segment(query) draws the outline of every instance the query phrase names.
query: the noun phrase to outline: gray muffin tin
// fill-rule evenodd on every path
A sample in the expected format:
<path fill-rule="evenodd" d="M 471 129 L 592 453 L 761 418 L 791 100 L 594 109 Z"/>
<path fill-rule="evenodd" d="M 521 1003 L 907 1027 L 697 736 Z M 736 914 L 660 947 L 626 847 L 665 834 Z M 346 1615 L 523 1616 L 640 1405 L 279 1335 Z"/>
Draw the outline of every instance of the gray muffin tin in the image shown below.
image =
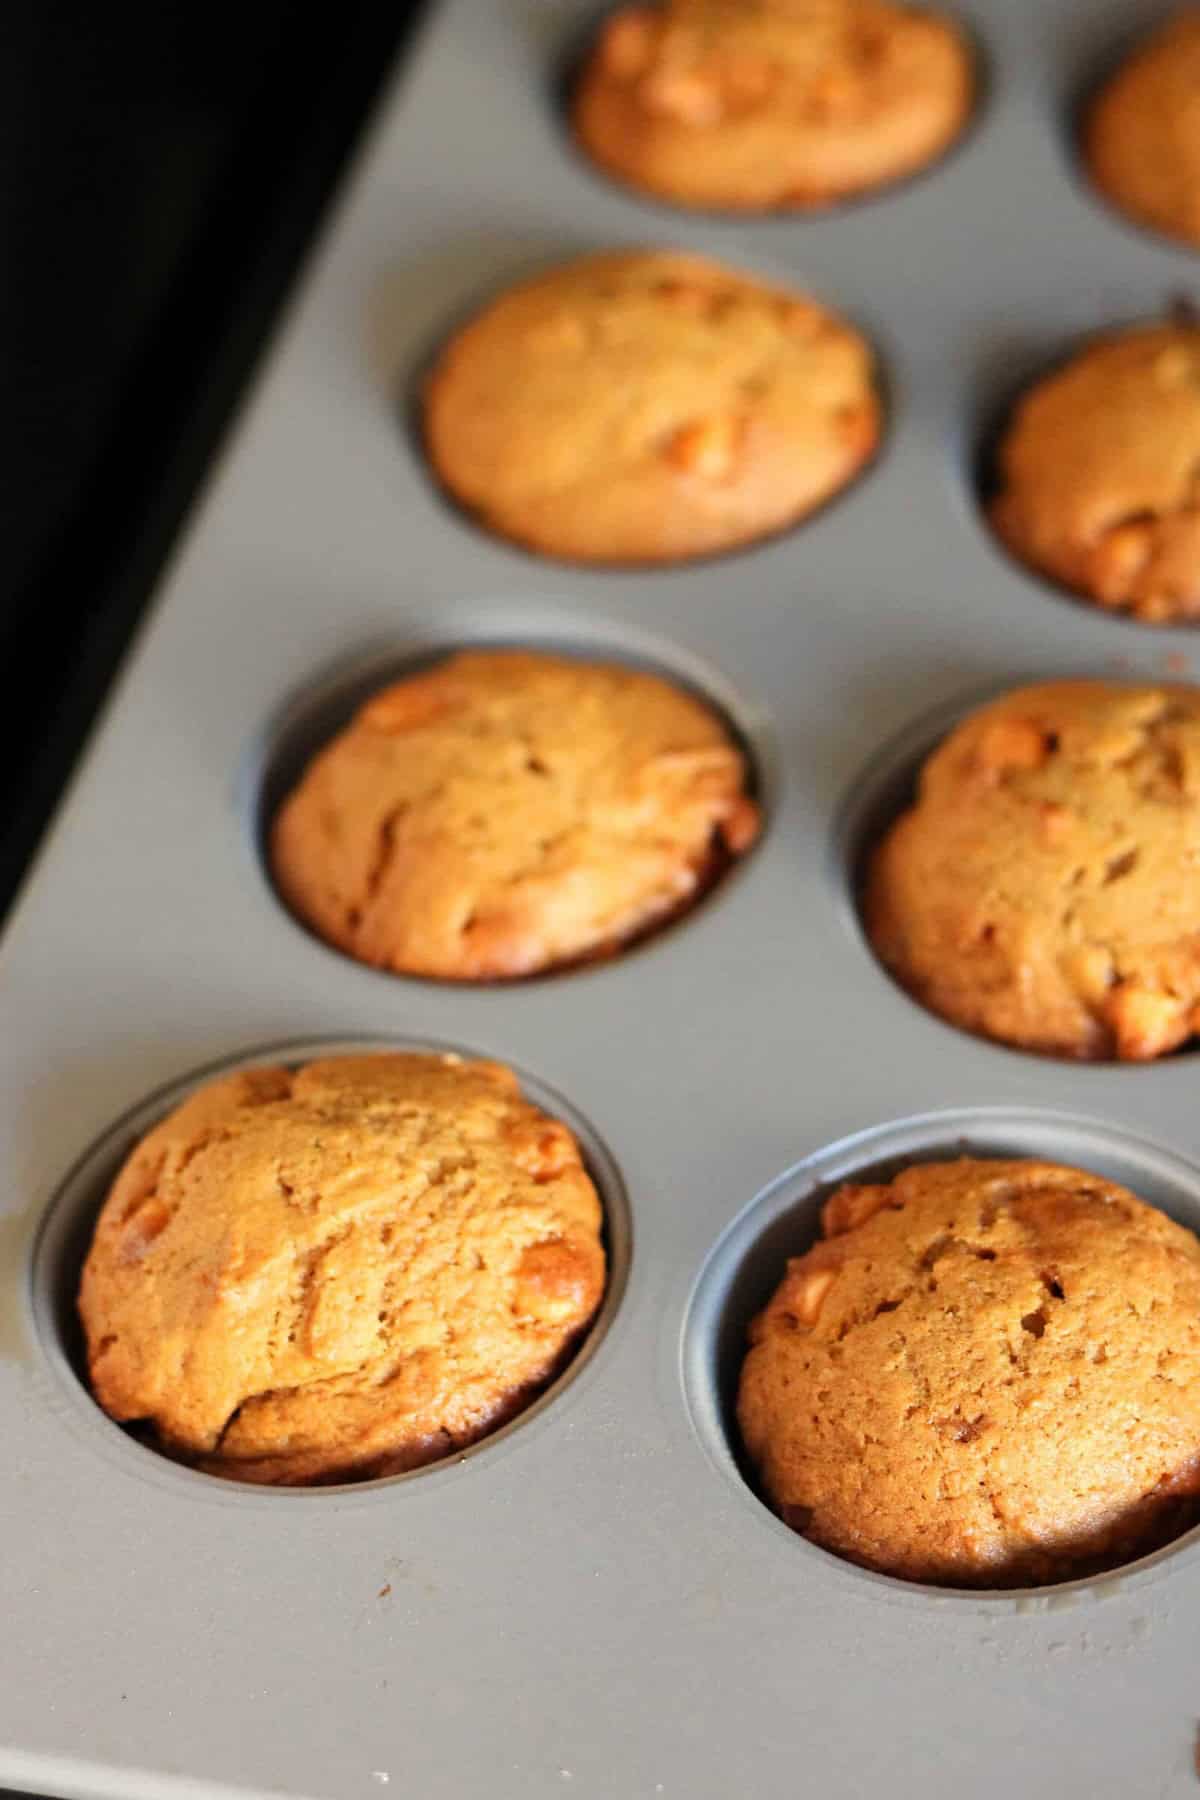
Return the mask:
<path fill-rule="evenodd" d="M 881 1579 L 837 1561 L 782 1528 L 743 1479 L 726 1426 L 745 1320 L 813 1229 L 817 1195 L 840 1175 L 958 1149 L 1056 1156 L 1112 1174 L 1200 1226 L 1195 1059 L 1144 1068 L 1077 1067 L 1012 1053 L 942 1026 L 891 984 L 863 945 L 852 900 L 853 857 L 938 731 L 972 698 L 1037 675 L 1187 673 L 1194 637 L 1136 626 L 1067 600 L 1007 560 L 980 522 L 971 478 L 981 429 L 1024 375 L 1099 324 L 1155 312 L 1195 279 L 1197 259 L 1118 220 L 1078 180 L 1070 111 L 1093 74 L 1157 9 L 1102 0 L 1014 0 L 970 12 L 987 56 L 988 90 L 975 130 L 945 165 L 894 193 L 822 218 L 742 222 L 670 213 L 604 184 L 572 154 L 555 110 L 557 74 L 592 10 L 571 0 L 445 0 L 390 96 L 14 915 L 0 959 L 0 1783 L 69 1796 L 631 1796 L 1181 1796 L 1195 1793 L 1200 1537 L 1102 1580 L 1016 1595 L 937 1592 Z M 169 1464 L 101 1417 L 75 1374 L 70 1302 L 82 1241 L 111 1169 L 137 1132 L 214 1063 L 303 1054 L 326 1039 L 450 1043 L 513 1062 L 582 1132 L 607 1203 L 616 1274 L 605 1318 L 554 1394 L 475 1454 L 403 1480 L 309 1493 L 245 1490 Z M 328 951 L 285 915 L 264 876 L 257 839 L 264 783 L 369 680 L 439 646 L 472 639 L 550 642 L 656 664 L 713 695 L 756 752 L 770 826 L 755 854 L 691 917 L 622 960 L 524 986 L 460 989 L 384 977 Z M 441 332 L 482 296 L 548 259 L 625 241 L 688 245 L 817 292 L 860 322 L 878 345 L 891 401 L 891 429 L 877 467 L 803 528 L 747 553 L 668 572 L 595 572 L 554 565 L 492 540 L 450 509 L 428 479 L 405 416 L 412 377 Z"/>

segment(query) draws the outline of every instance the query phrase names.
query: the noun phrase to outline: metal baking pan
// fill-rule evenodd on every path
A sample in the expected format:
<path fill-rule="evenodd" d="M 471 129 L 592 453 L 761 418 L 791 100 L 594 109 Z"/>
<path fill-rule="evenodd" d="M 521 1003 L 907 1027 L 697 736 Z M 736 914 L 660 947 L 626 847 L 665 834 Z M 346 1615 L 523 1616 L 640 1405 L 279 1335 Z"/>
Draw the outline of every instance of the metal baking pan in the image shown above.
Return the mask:
<path fill-rule="evenodd" d="M 1023 373 L 1103 322 L 1154 313 L 1195 282 L 1196 256 L 1131 229 L 1089 195 L 1074 166 L 1069 121 L 1082 84 L 1156 8 L 1097 0 L 1018 0 L 968 11 L 988 58 L 988 91 L 974 132 L 949 162 L 898 192 L 816 219 L 738 221 L 670 214 L 603 183 L 567 149 L 555 95 L 590 8 L 571 0 L 443 0 L 387 105 L 12 920 L 0 960 L 0 1518 L 0 1783 L 72 1796 L 579 1797 L 762 1795 L 1189 1796 L 1195 1792 L 1200 1537 L 1103 1579 L 1014 1595 L 929 1591 L 857 1571 L 785 1531 L 742 1478 L 727 1406 L 745 1321 L 811 1228 L 815 1194 L 844 1173 L 957 1149 L 1055 1155 L 1111 1174 L 1200 1226 L 1196 1061 L 1186 1054 L 1147 1068 L 1060 1065 L 968 1038 L 926 1015 L 887 979 L 862 942 L 852 896 L 861 841 L 948 719 L 981 692 L 1060 673 L 1187 674 L 1197 638 L 1138 626 L 1069 601 L 1008 560 L 980 521 L 974 484 L 981 430 Z M 82 1235 L 120 1151 L 180 1090 L 214 1065 L 328 1040 L 449 1044 L 509 1060 L 579 1126 L 605 1197 L 618 1279 L 588 1351 L 544 1403 L 469 1456 L 400 1481 L 306 1493 L 247 1490 L 168 1464 L 101 1417 L 75 1374 L 70 1299 Z M 623 959 L 523 986 L 457 988 L 387 977 L 335 955 L 300 929 L 274 898 L 259 853 L 263 787 L 368 673 L 479 638 L 547 642 L 653 663 L 714 696 L 755 753 L 770 826 L 754 856 L 691 917 Z M 885 450 L 869 476 L 809 524 L 754 551 L 668 572 L 579 571 L 491 540 L 449 507 L 428 478 L 405 418 L 411 376 L 450 321 L 514 275 L 579 250 L 633 240 L 690 246 L 818 293 L 866 327 L 881 354 L 892 412 Z"/>

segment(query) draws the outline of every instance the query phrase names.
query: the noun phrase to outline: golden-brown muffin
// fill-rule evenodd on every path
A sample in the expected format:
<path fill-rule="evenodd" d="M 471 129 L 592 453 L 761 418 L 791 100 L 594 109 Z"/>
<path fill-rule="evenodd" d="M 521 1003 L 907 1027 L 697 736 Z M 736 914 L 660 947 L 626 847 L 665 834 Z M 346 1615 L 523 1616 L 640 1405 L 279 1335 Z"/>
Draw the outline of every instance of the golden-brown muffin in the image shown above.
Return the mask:
<path fill-rule="evenodd" d="M 885 0 L 665 0 L 665 4 L 625 6 L 608 21 L 577 85 L 572 108 L 574 132 L 586 153 L 617 179 L 678 205 L 752 211 L 821 207 L 895 182 L 937 159 L 964 129 L 974 98 L 973 56 L 961 30 L 946 16 Z"/>
<path fill-rule="evenodd" d="M 447 979 L 511 979 L 610 952 L 684 909 L 755 839 L 760 815 L 748 793 L 746 762 L 721 720 L 695 697 L 644 671 L 522 651 L 482 650 L 460 653 L 375 695 L 313 762 L 274 820 L 269 851 L 276 882 L 287 904 L 323 938 L 359 960 L 397 972 Z"/>
<path fill-rule="evenodd" d="M 1138 222 L 1191 243 L 1200 243 L 1200 116 L 1195 99 L 1200 89 L 1200 6 L 1186 6 L 1147 37 L 1100 90 L 1088 109 L 1084 130 L 1084 152 L 1093 179 L 1103 195 Z"/>
<path fill-rule="evenodd" d="M 502 1065 L 447 1056 L 397 1053 L 331 1057 L 292 1071 L 275 1066 L 248 1070 L 203 1086 L 148 1134 L 129 1156 L 105 1203 L 83 1271 L 79 1299 L 94 1395 L 114 1419 L 148 1426 L 158 1447 L 215 1473 L 251 1482 L 291 1485 L 360 1479 L 414 1468 L 471 1444 L 522 1408 L 555 1374 L 596 1312 L 606 1280 L 600 1203 L 570 1130 L 523 1099 L 514 1074 Z"/>
<path fill-rule="evenodd" d="M 1200 1242 L 1121 1187 L 1081 1171 L 1037 1162 L 964 1160 L 909 1168 L 887 1186 L 843 1186 L 823 1209 L 825 1240 L 795 1260 L 751 1333 L 737 1401 L 739 1425 L 768 1497 L 797 1531 L 841 1556 L 894 1577 L 956 1586 L 1011 1587 L 1065 1579 L 1136 1557 L 1194 1522 L 1200 1488 Z"/>
<path fill-rule="evenodd" d="M 795 523 L 851 480 L 873 454 L 882 422 L 869 348 L 858 333 L 810 299 L 763 284 L 703 258 L 670 252 L 628 251 L 598 254 L 561 266 L 505 292 L 451 339 L 428 381 L 425 411 L 426 444 L 434 469 L 454 498 L 493 531 L 550 556 L 595 563 L 673 562 L 728 550 Z"/>
<path fill-rule="evenodd" d="M 1017 558 L 1104 607 L 1126 611 L 1146 623 L 1168 623 L 1200 616 L 1200 325 L 1183 321 L 1133 328 L 1089 343 L 1064 366 L 1034 386 L 1019 403 L 1003 435 L 996 460 L 997 491 L 989 509 L 995 529 Z"/>
<path fill-rule="evenodd" d="M 866 929 L 881 960 L 918 1001 L 955 1024 L 1020 1047 L 1071 1058 L 1146 1060 L 1175 1049 L 1200 1029 L 1200 690 L 1070 680 L 1016 691 L 971 714 L 931 755 L 922 770 L 916 803 L 894 824 L 872 857 L 865 896 Z"/>

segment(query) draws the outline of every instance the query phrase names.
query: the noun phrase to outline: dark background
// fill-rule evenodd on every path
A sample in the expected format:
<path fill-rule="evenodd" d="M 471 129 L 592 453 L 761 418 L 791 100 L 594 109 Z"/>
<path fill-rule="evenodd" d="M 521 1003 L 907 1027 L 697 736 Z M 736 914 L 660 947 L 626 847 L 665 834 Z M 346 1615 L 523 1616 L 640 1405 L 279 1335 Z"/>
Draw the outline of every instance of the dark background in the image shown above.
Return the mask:
<path fill-rule="evenodd" d="M 0 413 L 8 443 L 0 492 L 0 664 L 7 678 L 0 713 L 0 923 L 209 459 L 386 75 L 420 9 L 420 0 L 343 0 L 337 8 L 308 8 L 294 0 L 250 0 L 238 10 L 195 4 L 93 6 L 58 0 L 6 0 L 0 12 L 0 244 L 3 250 Z"/>

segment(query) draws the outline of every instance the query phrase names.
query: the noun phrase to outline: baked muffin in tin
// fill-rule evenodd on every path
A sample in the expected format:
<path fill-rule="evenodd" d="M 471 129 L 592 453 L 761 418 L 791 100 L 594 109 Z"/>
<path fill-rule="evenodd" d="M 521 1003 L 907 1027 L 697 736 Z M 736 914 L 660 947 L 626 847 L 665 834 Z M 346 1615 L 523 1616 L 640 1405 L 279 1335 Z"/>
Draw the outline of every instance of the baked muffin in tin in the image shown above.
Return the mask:
<path fill-rule="evenodd" d="M 277 887 L 290 908 L 320 936 L 354 958 L 390 971 L 449 980 L 493 980 L 527 976 L 610 954 L 685 910 L 752 844 L 760 824 L 746 760 L 722 719 L 696 696 L 645 670 L 530 651 L 484 649 L 461 652 L 379 691 L 312 762 L 272 823 L 268 852 Z"/>
<path fill-rule="evenodd" d="M 1183 312 L 1175 319 L 1113 332 L 1092 340 L 1022 396 L 1001 435 L 994 459 L 989 517 L 997 533 L 1017 558 L 1093 603 L 1154 625 L 1189 622 L 1200 615 L 1200 324 Z"/>
<path fill-rule="evenodd" d="M 674 564 L 742 547 L 798 522 L 849 483 L 872 457 L 881 436 L 882 413 L 869 346 L 854 328 L 806 295 L 769 285 L 703 257 L 676 252 L 633 250 L 600 253 L 561 265 L 502 293 L 448 340 L 425 386 L 424 439 L 433 470 L 453 498 L 488 529 L 547 556 L 595 564 Z"/>
<path fill-rule="evenodd" d="M 414 1469 L 473 1443 L 522 1409 L 562 1368 L 601 1304 L 606 1268 L 601 1204 L 571 1131 L 523 1098 L 515 1074 L 498 1064 L 442 1055 L 392 1053 L 324 1058 L 300 1068 L 256 1067 L 206 1084 L 158 1124 L 130 1153 L 104 1204 L 82 1272 L 79 1299 L 92 1391 L 112 1418 L 141 1427 L 156 1448 L 210 1472 L 249 1483 L 302 1485 L 362 1479 Z"/>
<path fill-rule="evenodd" d="M 623 6 L 606 23 L 576 85 L 572 103 L 572 126 L 583 151 L 606 172 L 630 186 L 678 206 L 749 212 L 818 209 L 883 188 L 935 162 L 964 130 L 975 99 L 974 57 L 966 37 L 949 15 L 883 0 L 665 0 L 665 4 Z"/>
<path fill-rule="evenodd" d="M 842 1186 L 823 1208 L 824 1239 L 793 1261 L 751 1332 L 737 1400 L 741 1433 L 766 1495 L 787 1521 L 815 1543 L 870 1569 L 908 1580 L 964 1587 L 1015 1587 L 1066 1580 L 1133 1559 L 1189 1527 L 1200 1512 L 1200 1242 L 1187 1231 L 1116 1184 L 1078 1170 L 1039 1162 L 966 1160 L 909 1167 L 892 1181 Z"/>
<path fill-rule="evenodd" d="M 952 1023 L 1013 1046 L 1065 1057 L 1146 1061 L 1175 1050 L 1200 1031 L 1200 691 L 1190 687 L 1065 680 L 1014 691 L 972 713 L 928 756 L 914 802 L 889 829 L 870 857 L 864 893 L 864 922 L 877 955 L 914 998 Z"/>
<path fill-rule="evenodd" d="M 1085 115 L 1083 149 L 1093 181 L 1110 202 L 1138 223 L 1191 244 L 1200 245 L 1200 123 L 1195 98 L 1200 86 L 1200 5 L 1181 8 L 1141 41 L 1094 96 Z"/>

